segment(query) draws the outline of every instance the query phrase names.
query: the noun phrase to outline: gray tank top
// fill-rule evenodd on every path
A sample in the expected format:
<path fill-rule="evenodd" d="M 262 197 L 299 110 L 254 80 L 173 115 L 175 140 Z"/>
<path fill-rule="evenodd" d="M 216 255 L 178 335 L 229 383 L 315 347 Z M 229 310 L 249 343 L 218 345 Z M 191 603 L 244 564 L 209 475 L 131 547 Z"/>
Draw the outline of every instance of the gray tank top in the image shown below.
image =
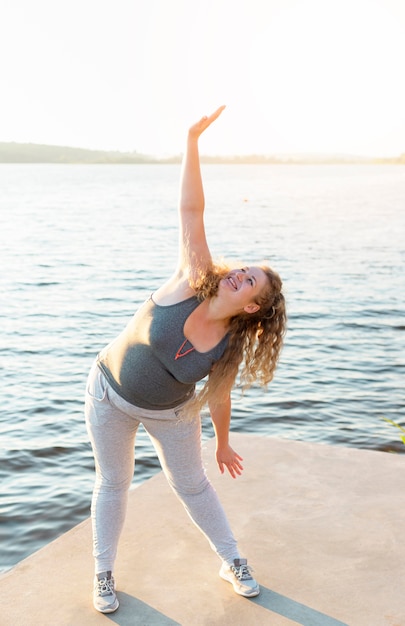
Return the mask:
<path fill-rule="evenodd" d="M 98 363 L 114 390 L 123 398 L 132 404 L 150 410 L 162 410 L 175 407 L 192 397 L 196 382 L 207 376 L 213 365 L 223 354 L 228 341 L 227 335 L 212 349 L 204 353 L 198 352 L 184 336 L 183 329 L 187 318 L 199 304 L 198 298 L 194 296 L 176 304 L 166 306 L 156 305 L 151 296 L 141 307 L 121 334 L 98 355 Z"/>

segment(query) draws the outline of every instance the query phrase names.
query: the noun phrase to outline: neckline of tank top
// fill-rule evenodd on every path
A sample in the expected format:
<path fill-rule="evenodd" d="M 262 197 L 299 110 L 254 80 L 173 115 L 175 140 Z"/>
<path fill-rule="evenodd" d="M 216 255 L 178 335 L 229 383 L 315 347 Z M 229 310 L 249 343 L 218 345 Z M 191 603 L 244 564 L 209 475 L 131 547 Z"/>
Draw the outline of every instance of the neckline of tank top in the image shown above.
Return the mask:
<path fill-rule="evenodd" d="M 185 299 L 175 303 L 167 305 L 162 305 L 157 303 L 153 298 L 154 293 L 150 294 L 149 299 L 154 305 L 160 308 L 168 308 L 172 307 L 177 306 L 191 300 L 195 300 L 199 301 L 196 295 L 193 295 Z"/>

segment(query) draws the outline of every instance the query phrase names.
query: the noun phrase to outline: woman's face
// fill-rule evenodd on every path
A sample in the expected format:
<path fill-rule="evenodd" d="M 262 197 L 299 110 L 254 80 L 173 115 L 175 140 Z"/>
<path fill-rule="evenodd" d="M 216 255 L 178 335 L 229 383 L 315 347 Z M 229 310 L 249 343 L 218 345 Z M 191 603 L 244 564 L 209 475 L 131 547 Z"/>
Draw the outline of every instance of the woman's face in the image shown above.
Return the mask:
<path fill-rule="evenodd" d="M 260 267 L 255 266 L 252 266 L 230 271 L 220 282 L 220 292 L 225 295 L 241 309 L 245 309 L 248 312 L 256 312 L 259 308 L 256 302 L 259 295 L 264 289 L 269 282 L 265 273 Z"/>

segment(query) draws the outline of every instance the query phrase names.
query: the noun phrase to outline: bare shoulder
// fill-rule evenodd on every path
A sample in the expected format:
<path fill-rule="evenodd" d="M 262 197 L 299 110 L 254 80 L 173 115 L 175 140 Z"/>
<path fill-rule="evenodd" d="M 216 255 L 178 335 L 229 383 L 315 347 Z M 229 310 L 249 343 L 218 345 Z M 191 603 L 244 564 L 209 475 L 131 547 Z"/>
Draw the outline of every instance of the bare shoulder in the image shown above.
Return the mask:
<path fill-rule="evenodd" d="M 163 306 L 168 306 L 186 299 L 194 295 L 195 292 L 190 285 L 187 274 L 183 271 L 177 271 L 170 279 L 154 292 L 153 299 L 156 304 Z"/>

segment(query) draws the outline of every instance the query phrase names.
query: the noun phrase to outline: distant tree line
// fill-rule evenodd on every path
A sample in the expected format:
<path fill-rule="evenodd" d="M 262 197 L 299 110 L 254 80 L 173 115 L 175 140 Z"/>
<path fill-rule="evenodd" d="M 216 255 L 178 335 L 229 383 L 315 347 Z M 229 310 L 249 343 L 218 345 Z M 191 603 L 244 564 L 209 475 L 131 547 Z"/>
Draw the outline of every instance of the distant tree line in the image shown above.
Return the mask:
<path fill-rule="evenodd" d="M 0 163 L 55 163 L 110 164 L 119 163 L 124 164 L 151 163 L 157 161 L 152 157 L 132 152 L 128 153 L 116 151 L 106 151 L 69 147 L 37 144 L 31 143 L 0 142 Z"/>
<path fill-rule="evenodd" d="M 165 158 L 160 158 L 135 152 L 107 151 L 29 143 L 0 142 L 0 163 L 39 163 L 72 164 L 135 164 L 180 163 L 182 158 L 181 154 Z M 340 155 L 263 155 L 257 154 L 234 156 L 201 156 L 201 161 L 205 163 L 228 164 L 307 164 L 348 163 L 405 164 L 405 153 L 398 157 L 388 158 L 371 158 Z"/>

